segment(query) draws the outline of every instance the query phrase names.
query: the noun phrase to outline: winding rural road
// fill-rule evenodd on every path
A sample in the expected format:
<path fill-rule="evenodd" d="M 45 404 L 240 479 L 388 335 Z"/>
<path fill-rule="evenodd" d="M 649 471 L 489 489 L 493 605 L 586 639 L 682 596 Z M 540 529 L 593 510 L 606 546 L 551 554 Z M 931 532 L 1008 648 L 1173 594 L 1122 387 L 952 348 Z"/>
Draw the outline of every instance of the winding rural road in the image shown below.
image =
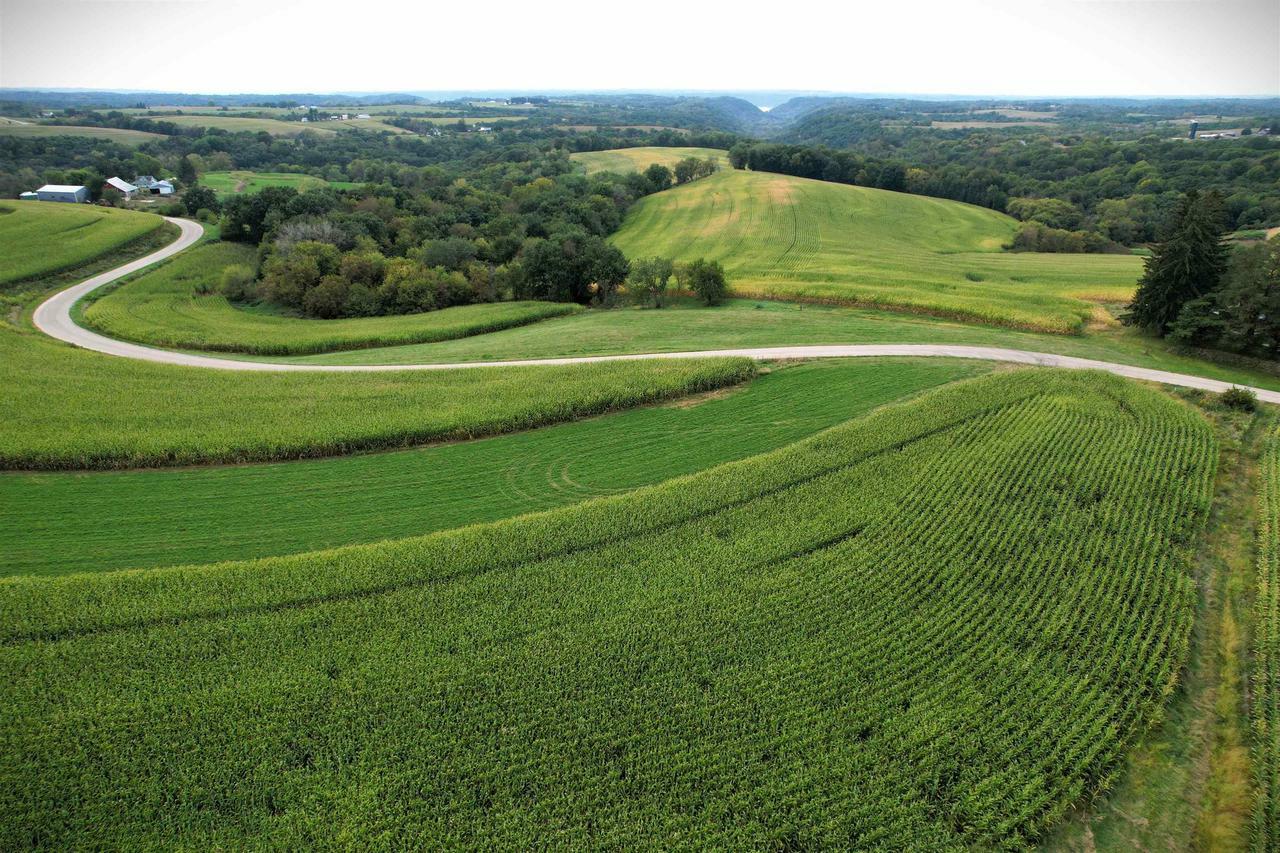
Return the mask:
<path fill-rule="evenodd" d="M 104 354 L 166 364 L 228 370 L 272 372 L 373 372 L 419 370 L 444 370 L 499 366 L 556 365 L 662 358 L 747 357 L 757 360 L 891 356 L 964 358 L 1062 368 L 1099 370 L 1133 379 L 1218 392 L 1229 389 L 1233 384 L 1207 378 L 1094 360 L 1030 351 L 989 347 L 931 344 L 885 344 L 788 346 L 479 362 L 395 365 L 338 365 L 274 363 L 236 360 L 169 351 L 116 340 L 82 328 L 73 321 L 70 310 L 79 299 L 98 288 L 173 255 L 195 244 L 203 234 L 202 226 L 190 220 L 165 217 L 182 230 L 178 239 L 163 249 L 63 290 L 41 303 L 32 317 L 36 327 L 53 338 Z M 1263 402 L 1280 403 L 1280 392 L 1251 387 Z"/>

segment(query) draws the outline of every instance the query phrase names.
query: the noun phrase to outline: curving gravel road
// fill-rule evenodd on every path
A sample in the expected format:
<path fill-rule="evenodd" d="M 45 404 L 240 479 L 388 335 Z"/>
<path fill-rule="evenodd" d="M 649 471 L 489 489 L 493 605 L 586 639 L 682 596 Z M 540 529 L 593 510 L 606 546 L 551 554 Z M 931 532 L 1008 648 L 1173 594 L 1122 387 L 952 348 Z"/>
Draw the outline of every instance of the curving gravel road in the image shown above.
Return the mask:
<path fill-rule="evenodd" d="M 71 318 L 71 307 L 87 293 L 188 248 L 200 239 L 204 229 L 197 223 L 186 219 L 165 217 L 181 229 L 181 237 L 165 248 L 55 294 L 37 308 L 32 319 L 37 328 L 56 339 L 105 354 L 167 364 L 227 370 L 281 372 L 373 372 L 419 370 L 447 370 L 495 366 L 556 365 L 661 358 L 694 358 L 724 356 L 738 356 L 761 360 L 890 356 L 962 358 L 1017 363 L 1059 368 L 1100 370 L 1133 379 L 1220 392 L 1232 387 L 1231 383 L 1196 376 L 1047 353 L 990 347 L 930 344 L 882 344 L 782 346 L 716 350 L 453 363 L 400 365 L 345 365 L 293 364 L 243 361 L 169 351 L 108 338 L 78 326 Z M 1250 387 L 1263 402 L 1280 403 L 1280 392 Z"/>

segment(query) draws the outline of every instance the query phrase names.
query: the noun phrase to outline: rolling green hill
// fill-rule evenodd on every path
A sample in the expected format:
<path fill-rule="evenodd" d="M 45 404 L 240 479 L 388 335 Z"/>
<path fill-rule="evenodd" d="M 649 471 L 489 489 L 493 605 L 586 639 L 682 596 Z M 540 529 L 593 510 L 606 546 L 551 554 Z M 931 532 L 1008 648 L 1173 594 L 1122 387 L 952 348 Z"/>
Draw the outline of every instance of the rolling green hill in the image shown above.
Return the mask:
<path fill-rule="evenodd" d="M 164 347 L 272 355 L 302 354 L 448 340 L 523 325 L 580 311 L 578 305 L 530 301 L 475 304 L 416 314 L 327 320 L 294 317 L 234 306 L 215 291 L 222 269 L 233 264 L 254 265 L 256 250 L 250 245 L 226 242 L 209 242 L 189 250 L 173 260 L 147 271 L 98 299 L 84 310 L 84 324 L 110 336 Z"/>
<path fill-rule="evenodd" d="M 152 214 L 87 205 L 30 201 L 2 201 L 0 205 L 0 290 L 10 284 L 80 266 L 109 253 L 161 227 L 165 223 L 160 217 Z"/>
<path fill-rule="evenodd" d="M 681 160 L 690 157 L 715 159 L 724 168 L 728 168 L 727 151 L 720 149 L 689 147 L 639 147 L 587 152 L 577 152 L 570 155 L 571 160 L 583 166 L 589 174 L 602 171 L 628 172 L 633 171 L 642 171 L 650 165 L 657 163 L 671 168 Z"/>
<path fill-rule="evenodd" d="M 82 136 L 111 141 L 126 145 L 137 145 L 148 141 L 165 139 L 165 135 L 142 131 L 108 127 L 61 125 L 0 123 L 0 136 L 30 137 L 71 136 Z"/>
<path fill-rule="evenodd" d="M 734 293 L 755 297 L 813 301 L 918 311 L 938 316 L 1048 332 L 1075 333 L 1103 314 L 1093 301 L 1125 301 L 1131 294 L 1141 270 L 1141 260 L 1129 255 L 1050 255 L 1000 252 L 1001 246 L 1012 238 L 1017 222 L 1000 213 L 951 201 L 784 176 L 731 170 L 644 198 L 633 207 L 613 241 L 630 257 L 660 255 L 682 260 L 705 257 L 723 262 Z"/>
<path fill-rule="evenodd" d="M 489 525 L 311 554 L 174 569 L 12 579 L 0 585 L 1 738 L 0 848 L 308 848 L 338 838 L 351 847 L 534 849 L 551 837 L 565 847 L 772 849 L 996 849 L 1026 847 L 1073 804 L 1088 801 L 1158 714 L 1184 663 L 1197 596 L 1186 553 L 1207 512 L 1216 446 L 1210 425 L 1190 407 L 1117 377 L 1023 370 L 964 382 L 876 412 L 782 449 L 628 494 Z"/>

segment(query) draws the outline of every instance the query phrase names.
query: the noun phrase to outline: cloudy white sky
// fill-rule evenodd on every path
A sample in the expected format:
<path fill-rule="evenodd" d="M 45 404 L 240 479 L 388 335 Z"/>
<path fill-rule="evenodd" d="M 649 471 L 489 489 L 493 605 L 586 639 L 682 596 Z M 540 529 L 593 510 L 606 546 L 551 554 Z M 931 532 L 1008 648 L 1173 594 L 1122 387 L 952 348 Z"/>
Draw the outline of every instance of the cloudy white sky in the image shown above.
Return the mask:
<path fill-rule="evenodd" d="M 0 87 L 118 88 L 207 93 L 531 89 L 753 90 L 792 89 L 869 92 L 1019 95 L 1280 95 L 1280 0 L 899 0 L 895 2 L 813 2 L 723 4 L 662 0 L 623 4 L 602 0 L 465 0 L 404 2 L 368 0 L 0 0 Z"/>

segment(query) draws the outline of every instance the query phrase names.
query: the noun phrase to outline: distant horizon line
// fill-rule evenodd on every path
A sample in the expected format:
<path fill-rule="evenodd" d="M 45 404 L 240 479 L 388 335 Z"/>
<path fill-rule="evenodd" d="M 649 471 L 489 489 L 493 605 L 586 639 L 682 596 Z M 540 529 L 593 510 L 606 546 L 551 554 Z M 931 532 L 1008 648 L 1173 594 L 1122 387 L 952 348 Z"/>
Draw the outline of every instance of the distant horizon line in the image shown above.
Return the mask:
<path fill-rule="evenodd" d="M 384 89 L 319 91 L 194 91 L 100 87 L 34 86 L 0 86 L 0 92 L 26 92 L 56 94 L 173 95 L 227 97 L 312 95 L 324 97 L 361 97 L 394 95 L 427 96 L 511 96 L 629 94 L 737 96 L 749 101 L 744 95 L 788 95 L 792 97 L 842 97 L 866 99 L 893 98 L 916 100 L 1061 100 L 1065 101 L 1110 100 L 1182 101 L 1187 100 L 1280 100 L 1280 93 L 1262 94 L 1140 94 L 1128 93 L 1106 94 L 1030 94 L 994 93 L 859 91 L 806 88 L 647 88 L 625 87 L 603 88 L 494 88 Z"/>

